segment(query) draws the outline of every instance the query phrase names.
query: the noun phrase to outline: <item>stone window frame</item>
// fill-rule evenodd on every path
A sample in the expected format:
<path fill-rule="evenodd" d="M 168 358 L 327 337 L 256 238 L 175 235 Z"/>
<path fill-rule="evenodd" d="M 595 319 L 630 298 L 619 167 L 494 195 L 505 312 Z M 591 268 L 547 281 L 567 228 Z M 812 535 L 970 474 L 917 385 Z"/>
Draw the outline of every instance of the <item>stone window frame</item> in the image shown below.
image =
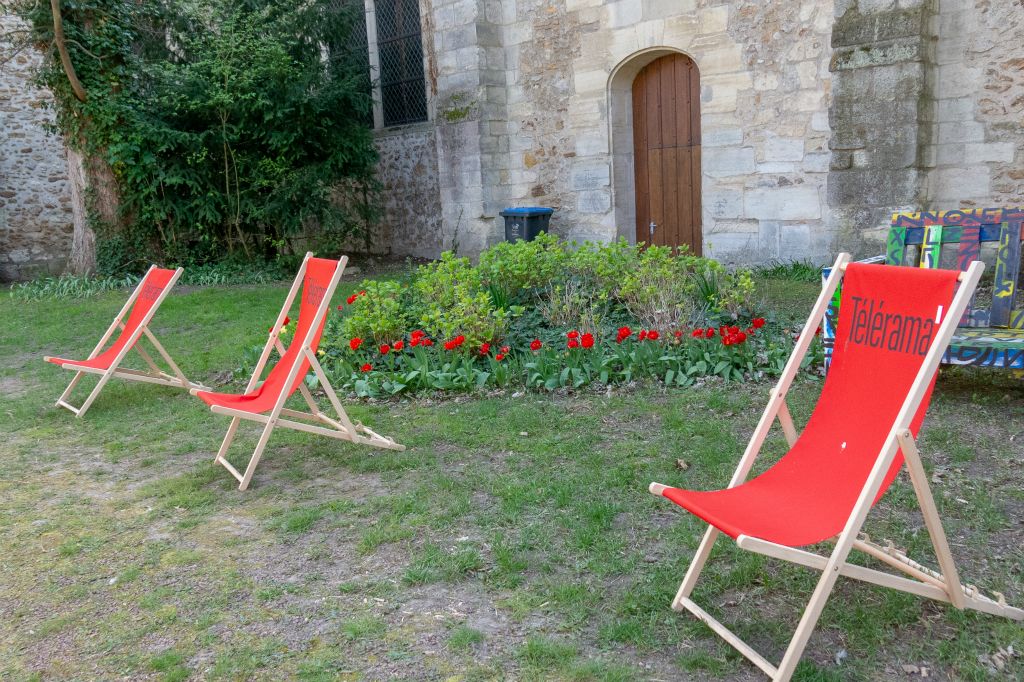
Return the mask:
<path fill-rule="evenodd" d="M 434 104 L 427 89 L 426 75 L 428 71 L 426 41 L 432 37 L 423 35 L 424 17 L 422 4 L 417 1 L 420 12 L 419 16 L 421 48 L 423 56 L 422 72 L 425 102 L 425 115 L 423 119 L 390 124 L 385 124 L 382 90 L 380 78 L 381 69 L 380 60 L 380 43 L 377 22 L 377 3 L 385 0 L 364 0 L 366 18 L 367 46 L 372 85 L 373 103 L 373 127 L 375 131 L 385 132 L 393 130 L 424 125 L 430 123 L 434 117 Z"/>

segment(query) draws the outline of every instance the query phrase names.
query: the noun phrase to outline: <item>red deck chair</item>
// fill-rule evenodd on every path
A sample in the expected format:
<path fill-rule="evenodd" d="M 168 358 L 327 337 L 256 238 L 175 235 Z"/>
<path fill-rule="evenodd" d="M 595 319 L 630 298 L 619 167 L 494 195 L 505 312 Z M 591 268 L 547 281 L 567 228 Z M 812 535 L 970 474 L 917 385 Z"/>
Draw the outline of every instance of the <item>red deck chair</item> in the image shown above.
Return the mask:
<path fill-rule="evenodd" d="M 189 382 L 148 327 L 153 316 L 184 270 L 159 269 L 155 265 L 150 268 L 86 360 L 75 360 L 46 356 L 44 360 L 76 372 L 70 383 L 55 405 L 69 409 L 78 417 L 83 416 L 111 377 L 188 389 L 205 387 L 201 384 Z M 98 383 L 80 407 L 76 408 L 67 401 L 72 391 L 86 373 L 101 375 Z M 142 335 L 146 336 L 174 374 L 173 376 L 162 371 L 150 356 L 139 344 Z M 132 349 L 137 351 L 151 370 L 147 371 L 120 368 L 120 364 Z M 117 339 L 105 350 L 101 351 L 118 327 L 122 330 Z M 127 321 L 123 321 L 130 308 Z"/>
<path fill-rule="evenodd" d="M 405 450 L 403 446 L 349 419 L 316 356 L 318 346 L 332 298 L 348 259 L 344 256 L 338 261 L 316 258 L 307 253 L 273 327 L 244 394 L 227 394 L 198 390 L 191 391 L 209 405 L 214 413 L 233 416 L 229 428 L 215 459 L 226 468 L 240 483 L 239 490 L 246 490 L 273 429 L 279 426 L 387 449 Z M 225 456 L 235 434 L 241 418 L 266 424 L 243 476 L 229 463 Z M 311 367 L 336 412 L 337 419 L 329 417 L 320 410 L 304 381 Z M 301 286 L 302 290 L 299 319 L 290 345 L 286 350 L 280 340 L 279 335 L 287 314 Z M 285 408 L 284 404 L 295 391 L 299 391 L 310 410 L 310 414 Z M 259 383 L 272 349 L 279 351 L 280 358 L 263 382 Z M 303 419 L 317 424 L 304 423 L 283 417 Z"/>
<path fill-rule="evenodd" d="M 710 524 L 671 607 L 688 610 L 776 681 L 789 680 L 839 575 L 1018 620 L 1024 619 L 1024 611 L 1008 606 L 1000 594 L 993 600 L 971 586 L 962 586 L 933 500 L 915 440 L 929 401 L 939 362 L 984 267 L 977 261 L 965 272 L 848 263 L 848 254 L 838 258 L 727 489 L 699 493 L 652 483 L 649 491 L 671 500 Z M 779 666 L 774 666 L 689 598 L 719 533 L 730 536 L 744 549 L 816 569 L 823 573 Z M 892 546 L 884 548 L 859 535 L 867 513 L 892 482 L 905 462 L 942 572 L 933 571 L 911 560 Z M 802 434 L 798 435 L 784 399 L 844 271 L 845 275 L 834 358 L 819 401 Z M 775 418 L 779 419 L 791 450 L 761 476 L 745 480 Z M 851 549 L 857 549 L 907 574 L 909 578 L 847 563 Z M 795 548 L 835 538 L 835 547 L 829 557 Z"/>

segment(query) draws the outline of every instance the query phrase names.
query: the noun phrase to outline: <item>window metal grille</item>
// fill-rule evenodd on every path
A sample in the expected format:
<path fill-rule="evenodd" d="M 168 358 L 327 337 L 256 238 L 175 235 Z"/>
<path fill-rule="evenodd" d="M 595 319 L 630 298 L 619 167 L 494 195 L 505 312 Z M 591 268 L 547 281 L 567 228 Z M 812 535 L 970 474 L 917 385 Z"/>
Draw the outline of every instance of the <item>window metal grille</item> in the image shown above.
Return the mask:
<path fill-rule="evenodd" d="M 376 0 L 377 37 L 380 66 L 380 80 L 384 125 L 392 126 L 427 120 L 427 104 L 423 63 L 422 35 L 418 0 Z"/>

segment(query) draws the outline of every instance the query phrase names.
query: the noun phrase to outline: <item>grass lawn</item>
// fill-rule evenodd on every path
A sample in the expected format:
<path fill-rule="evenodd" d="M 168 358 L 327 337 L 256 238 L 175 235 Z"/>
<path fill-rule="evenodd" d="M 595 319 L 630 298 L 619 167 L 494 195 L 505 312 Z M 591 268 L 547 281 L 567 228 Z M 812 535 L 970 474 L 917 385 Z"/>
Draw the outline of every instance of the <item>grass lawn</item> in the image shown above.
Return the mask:
<path fill-rule="evenodd" d="M 674 614 L 668 606 L 705 526 L 645 489 L 650 480 L 691 487 L 719 487 L 727 481 L 766 400 L 769 384 L 707 384 L 681 391 L 642 387 L 556 396 L 510 394 L 380 403 L 347 401 L 352 416 L 409 446 L 406 452 L 378 451 L 291 431 L 276 431 L 248 492 L 240 493 L 232 476 L 211 461 L 229 421 L 181 391 L 114 380 L 81 421 L 52 405 L 71 375 L 41 361 L 44 354 L 84 357 L 123 301 L 123 293 L 88 300 L 23 304 L 0 295 L 0 386 L 5 396 L 0 420 L 0 680 L 52 679 L 549 680 L 762 679 L 759 673 L 687 614 Z M 941 377 L 921 445 L 963 579 L 1024 602 L 1024 387 L 1004 374 L 948 371 Z M 1024 650 L 1024 630 L 1015 623 L 840 579 L 797 675 L 804 680 L 914 679 L 984 680 L 1024 678 L 1020 653 L 997 671 L 989 657 L 1003 647 Z M 261 343 L 286 290 L 283 286 L 183 290 L 167 299 L 152 327 L 190 378 L 215 383 L 240 364 L 243 349 Z M 695 599 L 775 661 L 779 659 L 818 574 L 741 552 L 720 540 Z M 907 477 L 902 476 L 868 520 L 873 538 L 890 538 L 921 559 L 931 555 Z M 806 313 L 816 285 L 767 282 L 763 289 L 778 308 Z M 793 412 L 802 424 L 820 388 L 820 380 L 805 376 L 794 390 Z M 252 425 L 234 445 L 232 461 L 242 467 L 256 437 Z M 767 461 L 783 451 L 781 433 L 769 440 Z"/>

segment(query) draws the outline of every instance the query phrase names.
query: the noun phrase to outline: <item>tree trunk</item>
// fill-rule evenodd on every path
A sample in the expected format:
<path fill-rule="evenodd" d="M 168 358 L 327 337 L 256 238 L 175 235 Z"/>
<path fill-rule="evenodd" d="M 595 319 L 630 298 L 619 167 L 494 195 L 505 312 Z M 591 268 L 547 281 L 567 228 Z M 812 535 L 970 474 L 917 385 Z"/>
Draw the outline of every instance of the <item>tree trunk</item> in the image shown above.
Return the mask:
<path fill-rule="evenodd" d="M 86 183 L 85 170 L 81 155 L 70 147 L 65 146 L 69 170 L 68 175 L 71 188 L 73 223 L 73 236 L 68 268 L 71 273 L 78 275 L 91 274 L 96 268 L 96 258 L 95 235 L 88 223 L 85 203 Z"/>

